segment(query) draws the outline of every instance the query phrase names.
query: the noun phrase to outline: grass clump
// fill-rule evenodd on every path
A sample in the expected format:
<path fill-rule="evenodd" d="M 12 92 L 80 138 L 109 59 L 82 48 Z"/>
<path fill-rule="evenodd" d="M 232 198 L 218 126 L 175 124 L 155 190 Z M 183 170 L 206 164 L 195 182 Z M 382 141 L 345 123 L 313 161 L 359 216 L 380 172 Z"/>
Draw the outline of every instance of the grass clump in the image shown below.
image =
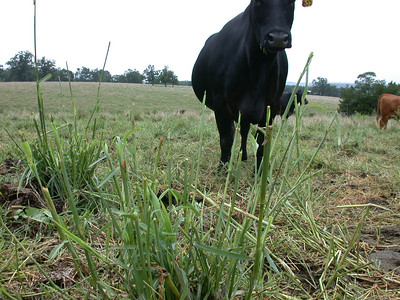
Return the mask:
<path fill-rule="evenodd" d="M 34 127 L 36 130 L 36 139 L 29 143 L 22 134 L 23 141 L 20 147 L 24 152 L 30 168 L 25 172 L 29 181 L 34 175 L 35 185 L 39 188 L 46 188 L 52 198 L 56 198 L 61 201 L 57 211 L 61 211 L 63 205 L 68 198 L 71 202 L 69 204 L 71 208 L 76 206 L 81 200 L 87 204 L 87 197 L 82 191 L 88 193 L 95 192 L 97 185 L 95 171 L 98 163 L 105 158 L 102 153 L 103 145 L 103 132 L 98 130 L 97 119 L 96 115 L 99 108 L 100 99 L 99 95 L 101 80 L 99 84 L 96 104 L 87 122 L 86 126 L 82 127 L 78 125 L 78 121 L 79 117 L 75 105 L 71 85 L 70 90 L 73 115 L 72 122 L 68 122 L 61 126 L 57 126 L 52 117 L 49 131 L 46 125 L 46 117 L 41 89 L 41 84 L 50 78 L 46 77 L 37 81 L 37 97 L 39 113 L 39 120 L 33 119 Z M 37 64 L 36 71 L 38 73 Z M 21 183 L 24 178 L 22 176 Z"/>

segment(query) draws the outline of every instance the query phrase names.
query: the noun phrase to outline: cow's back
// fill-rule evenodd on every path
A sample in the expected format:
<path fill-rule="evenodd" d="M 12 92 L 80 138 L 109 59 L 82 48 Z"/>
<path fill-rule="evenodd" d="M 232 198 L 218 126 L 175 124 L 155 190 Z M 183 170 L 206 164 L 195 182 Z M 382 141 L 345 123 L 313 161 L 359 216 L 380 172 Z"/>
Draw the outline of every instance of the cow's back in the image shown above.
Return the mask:
<path fill-rule="evenodd" d="M 226 84 L 237 72 L 235 65 L 237 62 L 236 55 L 243 54 L 244 34 L 244 28 L 248 26 L 243 17 L 243 12 L 227 23 L 221 30 L 221 31 L 210 36 L 205 43 L 194 65 L 192 75 L 192 86 L 197 98 L 202 102 L 205 93 L 207 90 L 206 101 L 206 106 L 214 110 L 214 94 L 222 94 Z"/>
<path fill-rule="evenodd" d="M 207 88 L 207 72 L 208 58 L 209 54 L 207 49 L 207 45 L 212 42 L 212 41 L 217 33 L 208 38 L 197 59 L 194 65 L 192 73 L 192 86 L 194 91 L 197 98 L 202 102 L 205 92 Z M 212 105 L 210 103 L 206 103 L 208 107 L 212 108 Z"/>
<path fill-rule="evenodd" d="M 390 113 L 396 113 L 399 108 L 400 104 L 400 96 L 395 95 L 391 94 L 382 94 L 381 98 L 380 99 L 380 104 L 381 114 Z"/>

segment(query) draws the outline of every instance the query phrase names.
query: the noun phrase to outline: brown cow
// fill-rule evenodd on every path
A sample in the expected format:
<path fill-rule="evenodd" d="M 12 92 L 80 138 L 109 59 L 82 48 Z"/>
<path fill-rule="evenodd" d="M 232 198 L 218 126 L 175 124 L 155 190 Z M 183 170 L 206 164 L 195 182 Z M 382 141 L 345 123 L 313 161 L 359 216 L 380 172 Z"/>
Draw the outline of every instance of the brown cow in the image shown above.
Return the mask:
<path fill-rule="evenodd" d="M 382 129 L 382 128 L 386 129 L 388 120 L 394 116 L 395 117 L 400 118 L 400 96 L 395 95 L 391 94 L 382 94 L 378 100 L 377 114 L 376 121 L 380 128 Z M 380 113 L 381 114 L 381 118 L 379 121 Z"/>

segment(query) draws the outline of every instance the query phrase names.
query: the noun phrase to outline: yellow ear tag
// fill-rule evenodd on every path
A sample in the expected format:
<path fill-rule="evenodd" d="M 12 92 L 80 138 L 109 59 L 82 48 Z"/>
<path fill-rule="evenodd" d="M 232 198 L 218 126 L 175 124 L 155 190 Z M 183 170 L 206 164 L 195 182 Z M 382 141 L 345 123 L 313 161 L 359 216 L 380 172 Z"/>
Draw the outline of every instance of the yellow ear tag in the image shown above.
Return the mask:
<path fill-rule="evenodd" d="M 303 0 L 302 2 L 302 6 L 305 7 L 307 7 L 312 6 L 313 0 Z"/>

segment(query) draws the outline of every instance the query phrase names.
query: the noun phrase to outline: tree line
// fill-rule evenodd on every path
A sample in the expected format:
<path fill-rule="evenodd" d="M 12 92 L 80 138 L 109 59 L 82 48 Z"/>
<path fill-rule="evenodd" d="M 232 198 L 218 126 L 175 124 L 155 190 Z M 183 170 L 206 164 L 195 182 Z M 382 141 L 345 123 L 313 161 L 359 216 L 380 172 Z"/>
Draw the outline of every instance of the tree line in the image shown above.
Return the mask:
<path fill-rule="evenodd" d="M 102 69 L 91 69 L 83 66 L 74 72 L 64 68 L 60 68 L 56 66 L 56 61 L 43 57 L 37 60 L 38 73 L 39 79 L 51 74 L 50 81 L 65 81 L 90 82 L 99 82 L 102 74 L 102 82 L 109 82 L 132 83 L 163 84 L 167 86 L 168 84 L 175 85 L 179 85 L 178 77 L 167 65 L 161 70 L 156 70 L 154 65 L 149 65 L 142 73 L 135 69 L 129 69 L 120 75 L 112 75 L 107 69 L 102 73 Z M 6 82 L 15 81 L 36 81 L 36 71 L 34 59 L 34 55 L 28 51 L 21 51 L 4 64 L 7 66 L 0 65 L 0 81 Z"/>
<path fill-rule="evenodd" d="M 353 84 L 340 88 L 330 84 L 326 78 L 320 77 L 312 81 L 312 85 L 310 89 L 310 94 L 317 95 L 340 97 L 340 101 L 338 111 L 346 115 L 361 114 L 365 114 L 370 115 L 376 113 L 378 99 L 382 93 L 387 93 L 400 95 L 400 85 L 394 82 L 387 83 L 385 80 L 380 80 L 376 79 L 376 73 L 372 72 L 366 72 L 359 75 Z"/>

